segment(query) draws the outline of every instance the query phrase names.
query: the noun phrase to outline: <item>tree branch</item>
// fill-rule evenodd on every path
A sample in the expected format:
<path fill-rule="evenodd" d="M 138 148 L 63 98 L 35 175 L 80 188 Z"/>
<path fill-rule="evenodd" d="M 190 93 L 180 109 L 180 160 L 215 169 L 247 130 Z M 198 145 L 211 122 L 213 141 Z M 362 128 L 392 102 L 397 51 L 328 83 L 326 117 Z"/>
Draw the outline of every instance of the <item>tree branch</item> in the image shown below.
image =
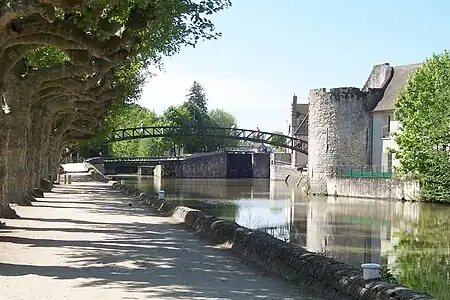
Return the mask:
<path fill-rule="evenodd" d="M 47 109 L 50 113 L 55 114 L 59 112 L 77 109 L 75 110 L 91 111 L 95 111 L 98 109 L 104 108 L 104 103 L 77 101 L 79 97 L 63 95 L 53 99 L 53 100 L 45 105 L 45 109 Z"/>
<path fill-rule="evenodd" d="M 63 79 L 68 77 L 81 76 L 85 74 L 97 72 L 102 72 L 107 71 L 113 67 L 112 64 L 104 60 L 99 59 L 93 62 L 83 65 L 78 65 L 70 63 L 66 63 L 56 66 L 43 68 L 39 69 L 30 75 L 37 77 L 37 84 L 39 85 L 45 82 Z"/>
<path fill-rule="evenodd" d="M 38 0 L 39 3 L 52 5 L 55 6 L 62 7 L 60 8 L 72 9 L 82 7 L 92 1 L 90 0 Z"/>
<path fill-rule="evenodd" d="M 71 125 L 71 123 L 75 120 L 75 116 L 72 114 L 66 114 L 62 116 L 62 120 L 59 123 L 53 131 L 52 129 L 53 136 L 57 138 L 61 138 L 63 136 L 64 132 L 66 132 Z"/>
<path fill-rule="evenodd" d="M 94 125 L 95 126 L 99 124 L 100 122 L 99 117 L 100 119 L 100 116 L 84 114 L 78 114 L 77 117 L 77 119 L 89 122 L 89 123 Z"/>
<path fill-rule="evenodd" d="M 63 88 L 66 90 L 84 90 L 86 85 L 85 81 L 78 80 L 73 77 L 66 77 L 68 78 L 63 78 L 51 81 L 43 82 L 39 87 L 39 88 L 38 92 L 51 88 L 56 88 L 58 87 Z"/>
<path fill-rule="evenodd" d="M 18 61 L 20 61 L 25 54 L 36 47 L 36 45 L 19 45 L 10 48 L 5 52 L 0 62 L 0 93 L 4 92 L 4 83 L 6 75 L 11 71 Z"/>
<path fill-rule="evenodd" d="M 73 123 L 72 122 L 68 129 L 71 130 L 87 135 L 94 135 L 94 131 L 93 133 L 90 129 L 77 125 L 79 124 Z"/>
<path fill-rule="evenodd" d="M 45 45 L 49 45 L 62 50 L 70 49 L 72 50 L 76 49 L 77 50 L 87 50 L 88 48 L 86 45 L 73 41 L 68 40 L 62 37 L 57 36 L 43 33 L 39 34 L 35 34 L 16 38 L 3 43 L 0 49 L 0 56 L 3 56 L 4 52 L 11 47 L 19 45 L 39 45 L 37 46 Z"/>
<path fill-rule="evenodd" d="M 44 18 L 37 16 L 30 16 L 30 17 L 12 21 L 10 28 L 6 32 L 2 34 L 0 41 L 2 42 L 1 46 L 3 51 L 16 43 L 27 43 L 28 39 L 32 43 L 31 37 L 37 35 L 43 35 L 59 37 L 75 45 L 80 44 L 72 49 L 84 49 L 89 51 L 95 57 L 107 59 L 108 55 L 117 52 L 123 47 L 135 43 L 137 40 L 133 34 L 126 32 L 120 37 L 113 35 L 107 41 L 103 42 L 87 34 L 85 29 L 78 28 L 71 20 L 55 19 L 53 23 L 48 23 Z M 54 45 L 50 43 L 48 44 L 59 48 L 60 42 Z M 62 49 L 67 49 L 71 47 L 66 47 Z M 51 38 L 49 42 L 53 41 Z"/>
<path fill-rule="evenodd" d="M 29 16 L 38 13 L 45 19 L 49 22 L 53 22 L 55 18 L 55 10 L 52 4 L 37 0 L 11 0 L 4 4 L 0 6 L 0 28 L 6 27 L 8 23 L 17 18 L 23 16 Z"/>

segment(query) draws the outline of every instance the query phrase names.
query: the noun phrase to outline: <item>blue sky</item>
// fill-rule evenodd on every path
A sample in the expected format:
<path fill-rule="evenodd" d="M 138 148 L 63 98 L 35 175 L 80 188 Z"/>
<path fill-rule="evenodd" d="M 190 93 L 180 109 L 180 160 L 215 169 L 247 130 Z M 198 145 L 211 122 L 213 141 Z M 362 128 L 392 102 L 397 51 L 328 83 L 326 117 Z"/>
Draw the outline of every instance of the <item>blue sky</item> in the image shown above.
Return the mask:
<path fill-rule="evenodd" d="M 265 131 L 280 130 L 286 132 L 290 113 L 293 93 L 299 96 L 299 102 L 307 102 L 308 92 L 310 88 L 351 86 L 362 87 L 374 64 L 388 62 L 392 65 L 420 62 L 434 53 L 450 48 L 450 2 L 442 0 L 394 0 L 365 1 L 361 0 L 235 0 L 232 8 L 212 17 L 216 27 L 223 35 L 219 40 L 203 42 L 195 48 L 186 48 L 174 57 L 165 59 L 165 71 L 149 79 L 144 89 L 140 104 L 161 113 L 167 106 L 184 102 L 186 90 L 194 80 L 200 81 L 207 91 L 210 108 L 224 108 L 237 118 L 239 127 L 253 129 L 257 127 Z"/>

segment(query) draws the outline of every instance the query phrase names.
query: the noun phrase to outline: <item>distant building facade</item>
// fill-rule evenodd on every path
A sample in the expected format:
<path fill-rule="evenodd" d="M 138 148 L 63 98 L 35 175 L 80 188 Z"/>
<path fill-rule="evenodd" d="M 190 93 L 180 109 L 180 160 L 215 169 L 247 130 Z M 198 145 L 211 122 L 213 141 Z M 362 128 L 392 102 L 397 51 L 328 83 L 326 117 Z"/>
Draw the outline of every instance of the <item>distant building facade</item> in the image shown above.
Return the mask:
<path fill-rule="evenodd" d="M 308 141 L 308 125 L 309 103 L 298 103 L 298 99 L 296 95 L 293 96 L 291 115 L 291 122 L 289 135 L 293 137 L 299 138 Z M 293 151 L 292 156 L 292 164 L 295 165 L 306 166 L 308 162 L 308 155 L 299 152 Z"/>

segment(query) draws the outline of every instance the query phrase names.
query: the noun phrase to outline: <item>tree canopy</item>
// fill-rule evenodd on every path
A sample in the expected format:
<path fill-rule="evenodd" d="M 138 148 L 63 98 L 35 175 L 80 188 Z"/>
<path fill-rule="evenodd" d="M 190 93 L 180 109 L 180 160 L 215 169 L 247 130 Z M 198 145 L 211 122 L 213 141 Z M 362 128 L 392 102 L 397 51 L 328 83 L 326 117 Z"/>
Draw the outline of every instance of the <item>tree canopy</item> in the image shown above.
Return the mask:
<path fill-rule="evenodd" d="M 237 121 L 233 115 L 226 111 L 222 109 L 218 108 L 209 111 L 209 116 L 214 123 L 217 127 L 228 128 L 238 127 L 237 126 Z"/>
<path fill-rule="evenodd" d="M 450 201 L 449 193 L 450 189 L 450 175 L 448 171 L 450 167 L 449 153 L 450 137 L 450 53 L 446 51 L 430 58 L 414 73 L 407 83 L 405 89 L 401 91 L 395 104 L 395 119 L 399 121 L 401 125 L 400 132 L 395 135 L 395 139 L 398 145 L 398 150 L 394 151 L 396 156 L 400 163 L 398 170 L 404 174 L 413 174 L 419 177 L 422 185 L 422 196 L 428 201 Z"/>
<path fill-rule="evenodd" d="M 209 17 L 230 6 L 230 0 L 164 0 L 0 0 L 0 92 L 1 100 L 0 121 L 0 139 L 7 142 L 0 144 L 0 184 L 0 216 L 10 213 L 7 200 L 29 205 L 42 179 L 54 174 L 59 161 L 60 150 L 66 147 L 83 143 L 95 136 L 108 133 L 108 126 L 104 121 L 112 118 L 123 108 L 124 102 L 131 102 L 139 97 L 142 85 L 148 74 L 148 66 L 161 66 L 162 58 L 175 54 L 184 46 L 194 46 L 200 41 L 220 37 Z M 139 117 L 140 112 L 135 110 L 131 113 Z"/>
<path fill-rule="evenodd" d="M 275 131 L 274 134 L 277 134 L 272 138 L 272 142 L 277 145 L 275 146 L 274 147 L 278 150 L 279 150 L 283 147 L 282 146 L 287 144 L 287 141 L 284 135 L 281 131 Z"/>
<path fill-rule="evenodd" d="M 187 135 L 174 134 L 166 138 L 139 139 L 135 140 L 115 142 L 106 147 L 105 146 L 107 136 L 115 129 L 126 128 L 133 128 L 141 126 L 163 126 L 174 127 L 186 132 L 200 130 L 211 127 L 218 127 L 229 128 L 236 127 L 237 123 L 234 116 L 222 109 L 214 109 L 209 111 L 207 105 L 206 97 L 200 98 L 201 95 L 205 95 L 205 89 L 199 82 L 194 81 L 193 87 L 203 92 L 196 95 L 196 101 L 200 99 L 204 106 L 201 110 L 193 102 L 191 96 L 187 95 L 187 100 L 178 106 L 170 106 L 164 111 L 162 115 L 158 116 L 152 111 L 133 103 L 125 104 L 118 104 L 108 115 L 103 129 L 80 150 L 80 154 L 84 156 L 96 155 L 100 152 L 110 155 L 117 156 L 137 157 L 142 156 L 161 156 L 167 154 L 177 155 L 181 149 L 188 153 L 192 153 L 200 151 L 213 151 L 222 147 L 236 147 L 240 141 L 209 136 Z"/>

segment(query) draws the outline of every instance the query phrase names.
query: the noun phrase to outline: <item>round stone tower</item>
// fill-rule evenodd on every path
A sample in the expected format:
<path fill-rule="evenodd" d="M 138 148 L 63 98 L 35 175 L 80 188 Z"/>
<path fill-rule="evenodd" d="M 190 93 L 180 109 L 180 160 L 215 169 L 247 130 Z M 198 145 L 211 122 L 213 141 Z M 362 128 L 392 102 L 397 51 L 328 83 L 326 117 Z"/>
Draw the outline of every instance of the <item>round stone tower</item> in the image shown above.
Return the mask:
<path fill-rule="evenodd" d="M 350 167 L 360 167 L 369 164 L 371 153 L 371 138 L 370 134 L 371 118 L 366 108 L 369 100 L 369 93 L 364 92 L 357 88 L 346 88 L 322 89 L 316 89 L 310 90 L 309 99 L 308 156 L 308 170 L 312 194 L 327 194 L 327 178 L 341 174 Z"/>

